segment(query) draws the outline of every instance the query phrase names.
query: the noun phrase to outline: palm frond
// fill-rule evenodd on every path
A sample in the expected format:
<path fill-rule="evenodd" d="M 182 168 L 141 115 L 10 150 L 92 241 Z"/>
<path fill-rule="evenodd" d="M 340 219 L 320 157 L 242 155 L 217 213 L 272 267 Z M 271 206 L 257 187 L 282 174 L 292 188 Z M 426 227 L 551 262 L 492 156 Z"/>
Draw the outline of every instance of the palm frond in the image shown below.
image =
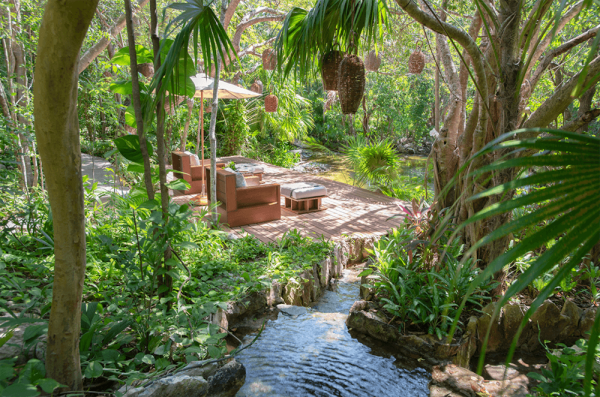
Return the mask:
<path fill-rule="evenodd" d="M 472 196 L 471 200 L 496 195 L 501 197 L 517 188 L 523 188 L 527 191 L 514 199 L 501 201 L 480 211 L 462 224 L 460 228 L 489 217 L 527 206 L 534 209 L 528 215 L 509 222 L 478 241 L 469 251 L 466 257 L 485 244 L 531 225 L 547 222 L 537 232 L 525 238 L 508 251 L 491 262 L 471 285 L 467 295 L 507 264 L 528 252 L 532 251 L 552 240 L 559 241 L 534 261 L 529 268 L 508 290 L 498 303 L 492 317 L 497 316 L 500 309 L 510 298 L 525 288 L 536 278 L 548 272 L 557 264 L 562 264 L 558 272 L 535 300 L 525 317 L 524 323 L 542 303 L 600 239 L 600 207 L 596 206 L 600 194 L 600 139 L 591 136 L 548 129 L 537 129 L 550 135 L 541 138 L 521 140 L 517 139 L 506 140 L 529 130 L 519 130 L 506 134 L 491 142 L 479 152 L 478 156 L 497 150 L 515 149 L 501 160 L 472 172 L 472 176 L 478 177 L 513 167 L 520 167 L 539 171 L 524 178 L 508 182 Z M 585 389 L 591 391 L 591 375 L 586 372 Z M 538 153 L 531 155 L 524 155 L 523 149 L 536 149 Z M 517 334 L 510 349 L 509 361 L 516 347 Z M 485 349 L 480 356 L 480 368 L 485 355 Z M 594 354 L 588 354 L 587 360 L 594 360 Z M 466 296 L 459 309 L 460 313 L 466 302 Z M 592 331 L 598 333 L 598 326 Z"/>
<path fill-rule="evenodd" d="M 178 30 L 178 32 L 159 69 L 155 72 L 150 89 L 152 91 L 156 90 L 156 98 L 164 97 L 166 92 L 180 92 L 181 78 L 173 76 L 181 76 L 180 68 L 189 69 L 187 53 L 191 37 L 193 44 L 193 50 L 194 62 L 198 62 L 200 49 L 205 71 L 209 72 L 219 55 L 222 59 L 229 57 L 237 57 L 234 47 L 215 13 L 210 6 L 204 5 L 202 0 L 186 0 L 185 2 L 170 4 L 167 8 L 182 11 L 167 26 L 165 30 L 165 38 Z M 163 39 L 161 43 L 161 52 L 165 51 L 165 46 L 170 42 Z M 188 93 L 186 88 L 184 88 L 185 95 L 191 96 L 194 92 Z M 196 66 L 192 65 L 193 70 Z"/>
<path fill-rule="evenodd" d="M 385 0 L 318 0 L 314 7 L 309 11 L 296 7 L 289 12 L 284 20 L 282 28 L 278 34 L 274 45 L 278 58 L 278 66 L 283 72 L 283 76 L 288 76 L 297 66 L 297 71 L 300 76 L 309 76 L 314 74 L 321 55 L 336 47 L 346 50 L 352 41 L 358 45 L 358 38 L 364 36 L 366 46 L 381 40 L 383 33 L 382 25 L 387 24 L 387 4 Z"/>

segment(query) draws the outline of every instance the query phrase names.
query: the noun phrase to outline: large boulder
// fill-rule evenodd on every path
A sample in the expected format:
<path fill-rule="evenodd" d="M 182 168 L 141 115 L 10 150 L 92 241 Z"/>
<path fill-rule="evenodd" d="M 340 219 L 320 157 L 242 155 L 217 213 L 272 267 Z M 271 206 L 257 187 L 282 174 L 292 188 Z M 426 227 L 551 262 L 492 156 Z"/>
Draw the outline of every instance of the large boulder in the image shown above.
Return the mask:
<path fill-rule="evenodd" d="M 184 374 L 175 375 L 156 380 L 146 387 L 142 387 L 130 389 L 124 395 L 124 397 L 204 397 L 208 395 L 209 386 L 207 381 L 204 378 L 191 376 Z"/>
<path fill-rule="evenodd" d="M 540 348 L 540 340 L 557 341 L 559 336 L 569 323 L 570 319 L 562 314 L 556 305 L 551 300 L 545 300 L 531 317 L 531 321 L 525 328 L 524 335 L 528 336 L 521 348 L 527 351 L 534 351 Z"/>
<path fill-rule="evenodd" d="M 234 359 L 221 368 L 212 376 L 208 380 L 209 384 L 208 389 L 208 395 L 212 397 L 232 397 L 236 395 L 239 390 L 245 383 L 246 371 L 245 367 Z"/>

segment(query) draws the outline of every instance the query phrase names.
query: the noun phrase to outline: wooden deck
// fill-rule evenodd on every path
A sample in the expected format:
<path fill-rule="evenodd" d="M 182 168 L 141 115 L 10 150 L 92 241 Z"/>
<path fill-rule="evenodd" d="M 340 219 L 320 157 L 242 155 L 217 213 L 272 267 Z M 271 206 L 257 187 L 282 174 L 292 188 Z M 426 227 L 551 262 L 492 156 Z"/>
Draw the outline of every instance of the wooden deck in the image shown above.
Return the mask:
<path fill-rule="evenodd" d="M 329 197 L 323 199 L 323 206 L 327 210 L 298 215 L 286 210 L 281 210 L 281 220 L 249 225 L 231 229 L 231 231 L 243 235 L 250 233 L 263 242 L 272 242 L 291 229 L 298 229 L 302 235 L 318 238 L 323 235 L 326 239 L 335 240 L 345 236 L 367 237 L 385 234 L 389 229 L 402 225 L 402 218 L 388 219 L 393 215 L 401 213 L 397 205 L 403 201 L 385 196 L 385 195 L 306 173 L 303 173 L 242 157 L 233 156 L 220 158 L 219 161 L 253 163 L 263 166 L 265 170 L 263 178 L 264 183 L 275 183 L 312 182 L 322 184 L 327 188 Z M 196 195 L 172 197 L 175 202 L 182 204 L 187 202 Z M 284 197 L 280 203 L 284 205 Z"/>

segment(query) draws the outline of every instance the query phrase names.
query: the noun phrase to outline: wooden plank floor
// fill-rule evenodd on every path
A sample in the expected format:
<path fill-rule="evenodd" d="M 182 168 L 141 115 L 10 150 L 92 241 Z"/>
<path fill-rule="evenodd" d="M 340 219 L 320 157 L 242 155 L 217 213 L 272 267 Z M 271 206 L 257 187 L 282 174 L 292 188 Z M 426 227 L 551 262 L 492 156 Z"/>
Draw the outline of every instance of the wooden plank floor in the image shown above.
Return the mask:
<path fill-rule="evenodd" d="M 388 219 L 393 215 L 400 213 L 398 206 L 403 201 L 360 188 L 306 173 L 299 172 L 239 156 L 219 158 L 221 162 L 254 163 L 264 168 L 263 182 L 268 183 L 277 183 L 281 184 L 299 182 L 312 182 L 324 185 L 327 189 L 329 197 L 323 199 L 322 204 L 327 210 L 300 215 L 281 209 L 281 220 L 249 225 L 230 229 L 233 232 L 243 235 L 250 233 L 263 242 L 271 242 L 279 238 L 287 231 L 294 229 L 299 230 L 302 235 L 318 238 L 323 236 L 327 239 L 335 240 L 345 236 L 371 236 L 385 234 L 389 229 L 402 225 L 402 218 Z M 182 204 L 187 202 L 196 195 L 172 197 L 175 202 Z M 281 197 L 282 208 L 285 200 Z"/>

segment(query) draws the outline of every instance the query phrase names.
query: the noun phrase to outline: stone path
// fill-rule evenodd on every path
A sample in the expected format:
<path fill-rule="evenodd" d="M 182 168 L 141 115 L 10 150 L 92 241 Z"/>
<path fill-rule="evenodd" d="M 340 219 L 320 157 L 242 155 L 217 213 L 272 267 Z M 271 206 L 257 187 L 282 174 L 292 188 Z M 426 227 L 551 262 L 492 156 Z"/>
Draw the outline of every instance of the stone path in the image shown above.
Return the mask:
<path fill-rule="evenodd" d="M 112 164 L 103 158 L 98 157 L 83 153 L 81 154 L 82 168 L 82 175 L 87 175 L 89 179 L 87 180 L 92 183 L 97 182 L 97 192 L 102 193 L 116 192 L 122 195 L 128 192 L 129 188 L 123 186 L 123 183 L 117 179 L 115 184 L 114 174 L 108 170 L 113 168 Z"/>

